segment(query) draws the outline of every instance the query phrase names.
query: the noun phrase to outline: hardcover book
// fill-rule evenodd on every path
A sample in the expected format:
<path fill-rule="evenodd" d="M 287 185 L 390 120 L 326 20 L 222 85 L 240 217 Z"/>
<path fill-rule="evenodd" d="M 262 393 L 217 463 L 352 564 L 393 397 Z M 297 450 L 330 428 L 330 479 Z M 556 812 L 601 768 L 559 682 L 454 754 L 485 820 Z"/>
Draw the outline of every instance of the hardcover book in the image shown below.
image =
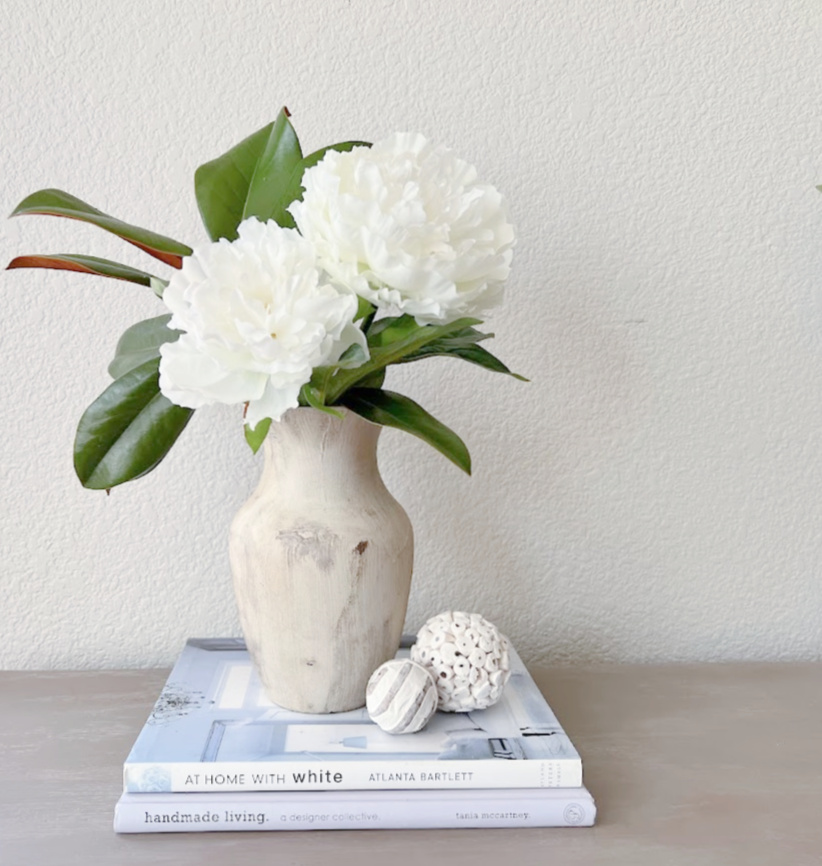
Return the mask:
<path fill-rule="evenodd" d="M 114 830 L 121 833 L 183 832 L 257 830 L 500 828 L 541 827 L 581 827 L 593 825 L 596 813 L 594 801 L 588 791 L 583 787 L 564 789 L 484 789 L 462 790 L 266 792 L 122 794 L 115 810 Z"/>
<path fill-rule="evenodd" d="M 466 713 L 436 713 L 423 732 L 399 736 L 388 735 L 370 720 L 365 709 L 330 715 L 306 715 L 284 709 L 267 700 L 242 640 L 238 639 L 189 639 L 124 766 L 124 790 L 128 792 L 194 792 L 401 789 L 577 788 L 582 785 L 582 760 L 515 651 L 510 650 L 511 676 L 500 701 L 488 709 Z M 398 655 L 409 653 L 406 645 Z"/>

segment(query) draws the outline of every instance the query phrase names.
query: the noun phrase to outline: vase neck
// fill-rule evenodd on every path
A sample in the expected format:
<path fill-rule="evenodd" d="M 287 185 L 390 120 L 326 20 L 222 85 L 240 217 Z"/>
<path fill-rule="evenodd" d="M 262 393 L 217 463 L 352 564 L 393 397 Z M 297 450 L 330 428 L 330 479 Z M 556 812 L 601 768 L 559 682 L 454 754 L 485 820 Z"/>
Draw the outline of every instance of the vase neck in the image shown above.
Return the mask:
<path fill-rule="evenodd" d="M 279 422 L 273 422 L 264 444 L 265 466 L 260 484 L 289 485 L 297 484 L 304 489 L 345 489 L 346 484 L 355 482 L 360 485 L 370 480 L 381 485 L 376 456 L 378 438 L 382 428 L 345 409 L 342 419 L 306 406 L 288 411 Z"/>

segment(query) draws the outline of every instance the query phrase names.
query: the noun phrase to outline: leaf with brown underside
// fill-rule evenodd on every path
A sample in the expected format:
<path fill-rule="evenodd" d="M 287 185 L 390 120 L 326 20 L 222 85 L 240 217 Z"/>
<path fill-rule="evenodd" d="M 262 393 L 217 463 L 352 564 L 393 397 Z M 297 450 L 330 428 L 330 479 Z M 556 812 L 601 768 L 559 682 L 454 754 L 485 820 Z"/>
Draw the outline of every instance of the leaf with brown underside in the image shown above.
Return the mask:
<path fill-rule="evenodd" d="M 152 256 L 175 268 L 181 268 L 183 257 L 191 255 L 192 251 L 188 246 L 170 238 L 124 222 L 108 215 L 66 192 L 56 189 L 45 189 L 34 193 L 25 199 L 16 207 L 10 216 L 27 215 L 45 215 L 60 216 L 95 225 L 118 236 Z"/>
<path fill-rule="evenodd" d="M 168 282 L 148 273 L 123 264 L 96 257 L 76 254 L 57 254 L 55 255 L 29 255 L 16 257 L 7 265 L 7 270 L 22 268 L 37 268 L 72 271 L 122 280 L 150 287 L 159 297 Z"/>

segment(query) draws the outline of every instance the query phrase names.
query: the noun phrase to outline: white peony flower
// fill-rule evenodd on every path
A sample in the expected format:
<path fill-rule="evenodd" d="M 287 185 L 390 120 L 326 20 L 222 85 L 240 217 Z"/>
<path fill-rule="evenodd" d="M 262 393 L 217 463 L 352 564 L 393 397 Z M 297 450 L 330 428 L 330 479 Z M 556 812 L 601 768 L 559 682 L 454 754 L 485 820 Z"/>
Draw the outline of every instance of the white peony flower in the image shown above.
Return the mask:
<path fill-rule="evenodd" d="M 249 403 L 245 421 L 253 428 L 266 417 L 277 421 L 287 409 L 297 406 L 300 387 L 310 380 L 313 368 L 336 362 L 352 344 L 359 344 L 368 354 L 364 334 L 353 322 L 358 302 L 352 294 L 343 294 L 321 279 L 311 245 L 295 231 L 251 218 L 240 224 L 236 241 L 221 240 L 197 249 L 174 274 L 162 297 L 173 315 L 169 327 L 184 331 L 178 341 L 161 346 L 160 389 L 174 404 L 195 409 L 211 403 Z"/>
<path fill-rule="evenodd" d="M 413 315 L 418 323 L 444 323 L 483 312 L 502 301 L 502 284 L 509 274 L 514 236 L 503 199 L 493 186 L 476 182 L 476 170 L 444 148 L 433 146 L 420 134 L 396 134 L 370 148 L 360 147 L 344 153 L 330 150 L 321 162 L 304 172 L 304 198 L 289 208 L 301 233 L 314 244 L 319 262 L 332 279 L 378 306 Z"/>

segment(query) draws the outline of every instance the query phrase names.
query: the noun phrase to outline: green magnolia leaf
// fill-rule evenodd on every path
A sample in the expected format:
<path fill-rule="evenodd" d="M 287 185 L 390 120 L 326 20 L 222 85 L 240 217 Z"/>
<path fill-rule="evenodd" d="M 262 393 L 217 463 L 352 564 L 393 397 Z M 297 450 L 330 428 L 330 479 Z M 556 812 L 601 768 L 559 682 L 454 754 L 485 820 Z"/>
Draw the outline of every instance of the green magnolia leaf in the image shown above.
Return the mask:
<path fill-rule="evenodd" d="M 369 359 L 369 355 L 365 349 L 358 343 L 352 343 L 342 354 L 336 364 L 337 367 L 343 369 L 352 369 L 360 366 Z"/>
<path fill-rule="evenodd" d="M 338 368 L 331 365 L 325 365 L 314 368 L 309 382 L 302 386 L 300 393 L 300 405 L 307 406 L 312 406 L 315 408 L 325 407 L 327 403 L 326 398 L 326 393 L 329 382 Z"/>
<path fill-rule="evenodd" d="M 475 344 L 462 345 L 457 341 L 444 340 L 435 341 L 404 357 L 399 363 L 407 363 L 435 356 L 443 356 L 460 358 L 488 370 L 509 375 L 523 382 L 529 382 L 527 378 L 513 372 L 501 361 L 483 347 Z"/>
<path fill-rule="evenodd" d="M 359 380 L 357 384 L 358 388 L 378 389 L 383 387 L 386 375 L 386 368 L 381 368 L 368 376 Z"/>
<path fill-rule="evenodd" d="M 481 332 L 472 327 L 468 327 L 444 337 L 438 339 L 419 351 L 420 354 L 425 353 L 432 354 L 435 352 L 428 352 L 428 348 L 435 347 L 438 351 L 435 353 L 448 352 L 455 348 L 459 348 L 473 345 L 492 338 L 496 335 L 492 333 Z"/>
<path fill-rule="evenodd" d="M 287 113 L 283 110 L 276 120 L 271 135 L 255 168 L 249 188 L 244 210 L 243 217 L 257 216 L 262 222 L 272 218 L 279 204 L 278 200 L 284 186 L 298 167 L 302 159 L 302 151 L 296 134 L 288 118 Z"/>
<path fill-rule="evenodd" d="M 523 382 L 530 382 L 528 378 L 513 372 L 501 361 L 495 356 L 483 347 L 478 345 L 464 347 L 458 347 L 450 350 L 444 354 L 460 358 L 490 371 L 505 374 Z"/>
<path fill-rule="evenodd" d="M 339 411 L 325 404 L 321 388 L 316 387 L 311 381 L 302 386 L 299 397 L 299 402 L 301 406 L 308 406 L 338 418 L 342 418 L 343 414 Z M 328 368 L 318 368 L 321 369 L 330 369 Z"/>
<path fill-rule="evenodd" d="M 340 403 L 364 418 L 374 423 L 399 429 L 416 436 L 434 447 L 470 476 L 471 470 L 471 462 L 468 449 L 458 435 L 409 398 L 394 392 L 369 388 L 357 388 L 347 391 L 340 399 Z"/>
<path fill-rule="evenodd" d="M 141 321 L 130 327 L 125 331 L 118 342 L 114 358 L 107 369 L 112 378 L 117 379 L 148 361 L 159 357 L 159 347 L 165 343 L 177 341 L 182 332 L 168 328 L 168 323 L 171 318 L 171 313 L 161 316 Z"/>
<path fill-rule="evenodd" d="M 148 473 L 164 458 L 189 421 L 194 411 L 171 404 L 159 391 L 159 359 L 153 359 L 130 371 L 111 384 L 88 408 L 79 422 L 74 449 L 75 470 L 83 485 L 92 489 L 108 489 Z"/>
<path fill-rule="evenodd" d="M 370 380 L 373 375 L 437 339 L 447 336 L 478 324 L 480 320 L 464 318 L 445 325 L 417 325 L 410 316 L 402 316 L 383 326 L 384 319 L 374 323 L 369 332 L 370 360 L 351 370 L 339 369 L 329 382 L 325 391 L 325 402 L 331 405 L 337 402 L 348 389 Z"/>
<path fill-rule="evenodd" d="M 266 418 L 261 420 L 253 429 L 247 423 L 244 427 L 245 438 L 253 453 L 257 453 L 268 433 L 272 422 L 270 418 Z"/>
<path fill-rule="evenodd" d="M 327 146 L 316 151 L 301 160 L 293 170 L 287 181 L 281 188 L 276 198 L 272 198 L 269 218 L 274 220 L 283 227 L 295 228 L 295 221 L 287 209 L 294 201 L 301 201 L 304 193 L 302 182 L 304 172 L 309 168 L 319 163 L 329 151 L 347 152 L 356 147 L 370 147 L 371 143 L 360 141 L 348 141 Z"/>
<path fill-rule="evenodd" d="M 369 347 L 380 347 L 399 340 L 404 339 L 410 335 L 421 331 L 425 326 L 418 325 L 412 316 L 404 315 L 396 317 L 385 317 L 373 322 L 368 330 L 367 336 Z"/>
<path fill-rule="evenodd" d="M 7 265 L 7 270 L 21 268 L 39 268 L 71 271 L 113 278 L 143 285 L 152 288 L 159 297 L 168 282 L 130 266 L 95 257 L 75 254 L 59 254 L 55 255 L 32 255 L 16 257 Z"/>
<path fill-rule="evenodd" d="M 334 144 L 303 157 L 297 136 L 290 122 L 287 109 L 282 109 L 276 120 L 245 139 L 222 156 L 199 167 L 195 173 L 195 192 L 202 218 L 213 241 L 224 237 L 233 241 L 237 236 L 237 227 L 244 219 L 254 216 L 263 221 L 273 220 L 283 227 L 294 228 L 295 222 L 287 209 L 292 202 L 303 198 L 302 178 L 306 169 L 318 163 L 329 150 L 346 151 L 358 146 L 371 146 L 366 142 L 353 141 Z"/>
<path fill-rule="evenodd" d="M 138 227 L 125 223 L 102 212 L 72 195 L 57 189 L 43 189 L 29 196 L 16 207 L 10 216 L 27 215 L 49 215 L 66 217 L 95 225 L 114 234 L 167 264 L 177 268 L 181 268 L 183 257 L 191 255 L 192 251 L 188 246 L 172 239 Z"/>
<path fill-rule="evenodd" d="M 255 216 L 264 221 L 271 218 L 272 209 L 277 207 L 282 195 L 283 188 L 302 159 L 302 154 L 296 134 L 288 118 L 287 110 L 283 108 L 275 121 L 262 128 L 216 159 L 202 165 L 195 171 L 195 194 L 202 218 L 211 239 L 215 241 L 221 238 L 236 239 L 238 226 L 246 217 Z"/>
<path fill-rule="evenodd" d="M 357 296 L 358 308 L 354 320 L 356 322 L 361 321 L 365 322 L 362 327 L 366 333 L 376 313 L 376 307 L 364 298 Z"/>

